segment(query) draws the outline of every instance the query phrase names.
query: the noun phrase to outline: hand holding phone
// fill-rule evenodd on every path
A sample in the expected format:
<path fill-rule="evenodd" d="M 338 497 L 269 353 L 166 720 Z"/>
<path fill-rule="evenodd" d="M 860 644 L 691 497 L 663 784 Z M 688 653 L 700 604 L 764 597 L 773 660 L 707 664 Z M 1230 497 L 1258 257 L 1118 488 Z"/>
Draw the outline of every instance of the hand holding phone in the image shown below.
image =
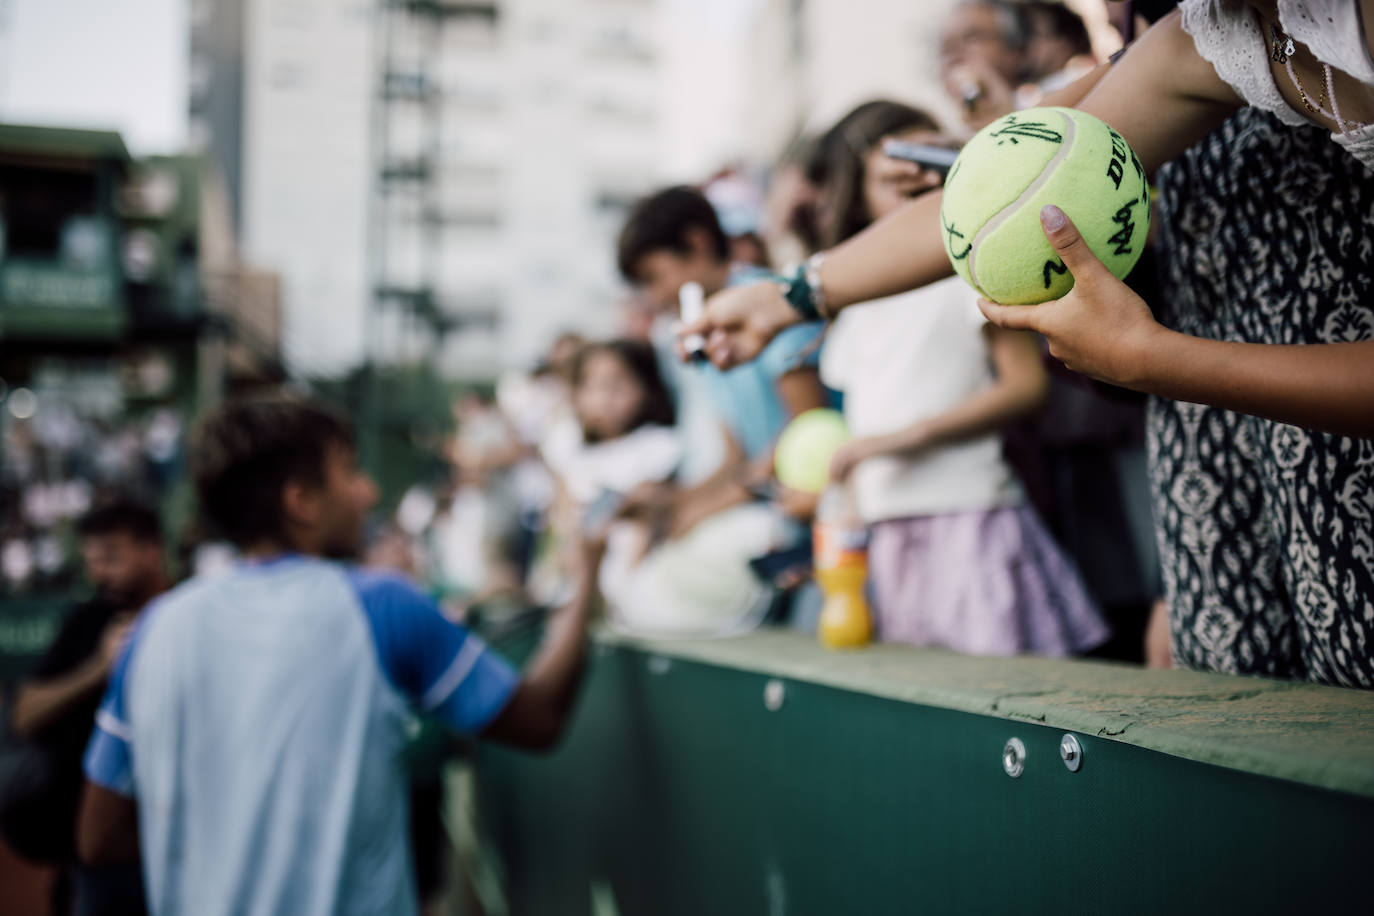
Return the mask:
<path fill-rule="evenodd" d="M 892 158 L 915 163 L 926 169 L 938 172 L 942 175 L 947 175 L 958 156 L 958 151 L 936 146 L 909 143 L 890 138 L 883 141 L 882 148 L 884 155 Z"/>

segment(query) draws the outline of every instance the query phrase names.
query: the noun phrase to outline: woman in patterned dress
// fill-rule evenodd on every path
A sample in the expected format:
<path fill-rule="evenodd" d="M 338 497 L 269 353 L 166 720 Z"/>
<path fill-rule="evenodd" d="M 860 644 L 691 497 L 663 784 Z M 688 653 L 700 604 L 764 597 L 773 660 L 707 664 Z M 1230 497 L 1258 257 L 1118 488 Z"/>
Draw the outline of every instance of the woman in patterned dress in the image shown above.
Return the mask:
<path fill-rule="evenodd" d="M 1374 443 L 1197 403 L 1151 398 L 1148 425 L 1151 473 L 1175 658 L 1187 667 L 1373 687 L 1370 664 L 1374 633 Z M 1368 341 L 1374 337 L 1374 172 L 1337 147 L 1316 127 L 1289 127 L 1267 112 L 1249 106 L 1158 173 L 1162 293 L 1158 321 L 1175 331 L 1213 340 L 1283 345 Z"/>

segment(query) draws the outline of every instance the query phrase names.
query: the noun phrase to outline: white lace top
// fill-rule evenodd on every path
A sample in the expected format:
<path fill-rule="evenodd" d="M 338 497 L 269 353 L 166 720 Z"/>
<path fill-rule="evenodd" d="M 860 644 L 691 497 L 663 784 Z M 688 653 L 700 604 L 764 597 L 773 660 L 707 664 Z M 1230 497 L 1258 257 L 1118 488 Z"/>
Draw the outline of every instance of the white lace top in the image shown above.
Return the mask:
<path fill-rule="evenodd" d="M 1272 113 L 1287 125 L 1300 126 L 1313 123 L 1292 108 L 1277 89 L 1269 61 L 1269 48 L 1253 10 L 1242 0 L 1184 0 L 1179 4 L 1183 28 L 1193 39 L 1198 52 L 1214 66 L 1219 77 L 1231 86 L 1248 104 Z M 1364 32 L 1357 0 L 1278 0 L 1279 25 L 1296 40 L 1306 45 L 1319 60 L 1367 85 L 1374 86 L 1374 63 L 1364 42 Z M 1374 169 L 1374 125 L 1365 125 L 1332 135 L 1333 140 L 1368 168 Z"/>

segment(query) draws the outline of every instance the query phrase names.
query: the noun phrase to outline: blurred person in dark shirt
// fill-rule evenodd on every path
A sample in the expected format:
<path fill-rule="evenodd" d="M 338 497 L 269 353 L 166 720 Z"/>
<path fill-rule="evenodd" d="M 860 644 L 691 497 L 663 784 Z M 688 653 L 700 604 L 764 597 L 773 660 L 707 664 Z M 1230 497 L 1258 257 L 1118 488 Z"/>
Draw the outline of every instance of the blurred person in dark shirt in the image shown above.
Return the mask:
<path fill-rule="evenodd" d="M 11 716 L 13 731 L 50 749 L 56 789 L 51 795 L 53 823 L 62 824 L 61 852 L 70 866 L 68 887 L 59 887 L 60 900 L 70 896 L 73 913 L 140 913 L 145 910 L 137 865 L 95 869 L 75 864 L 74 822 L 82 784 L 82 756 L 93 728 L 98 706 L 114 663 L 129 636 L 136 615 L 148 602 L 169 588 L 160 522 L 155 511 L 133 502 L 121 501 L 99 506 L 80 520 L 77 529 L 85 574 L 95 591 L 91 597 L 75 606 L 67 616 L 55 640 L 17 692 Z"/>

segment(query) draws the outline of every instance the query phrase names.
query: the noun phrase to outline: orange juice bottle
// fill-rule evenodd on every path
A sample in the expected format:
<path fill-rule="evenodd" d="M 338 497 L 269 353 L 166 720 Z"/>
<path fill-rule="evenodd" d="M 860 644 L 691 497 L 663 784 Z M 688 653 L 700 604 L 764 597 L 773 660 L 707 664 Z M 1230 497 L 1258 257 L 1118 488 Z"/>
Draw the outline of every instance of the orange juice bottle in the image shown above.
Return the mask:
<path fill-rule="evenodd" d="M 815 578 L 825 597 L 819 620 L 818 633 L 821 644 L 832 649 L 857 648 L 870 643 L 872 635 L 871 615 L 865 596 L 867 573 L 867 529 L 858 519 L 848 488 L 841 485 L 826 490 L 819 504 L 813 529 Z"/>

